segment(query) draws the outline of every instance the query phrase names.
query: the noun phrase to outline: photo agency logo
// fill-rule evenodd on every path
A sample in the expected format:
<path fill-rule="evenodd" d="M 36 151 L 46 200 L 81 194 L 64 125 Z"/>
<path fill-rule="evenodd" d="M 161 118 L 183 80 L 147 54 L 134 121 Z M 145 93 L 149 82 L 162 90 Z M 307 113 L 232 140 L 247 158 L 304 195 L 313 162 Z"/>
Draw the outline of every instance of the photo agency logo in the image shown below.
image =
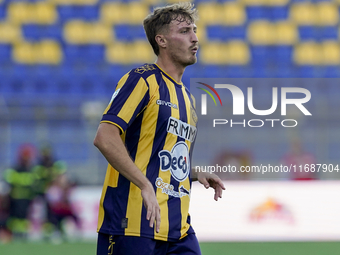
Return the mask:
<path fill-rule="evenodd" d="M 287 105 L 294 105 L 304 116 L 311 116 L 311 113 L 304 104 L 310 101 L 311 97 L 311 93 L 308 89 L 299 87 L 281 87 L 280 91 L 277 86 L 272 88 L 271 98 L 272 102 L 270 109 L 256 109 L 254 106 L 254 96 L 252 87 L 247 87 L 247 91 L 246 98 L 243 92 L 238 86 L 230 84 L 214 84 L 214 87 L 202 82 L 196 82 L 210 89 L 217 97 L 222 107 L 223 105 L 220 95 L 215 89 L 223 89 L 229 91 L 232 96 L 232 116 L 245 116 L 245 106 L 247 106 L 249 112 L 257 116 L 261 116 L 261 117 L 250 119 L 244 119 L 240 121 L 235 119 L 215 118 L 213 120 L 213 127 L 220 125 L 230 125 L 230 127 L 241 127 L 239 126 L 247 127 L 262 127 L 266 124 L 270 124 L 272 128 L 276 125 L 280 125 L 283 127 L 296 127 L 298 124 L 298 120 L 293 118 L 284 118 L 287 117 Z M 199 89 L 207 93 L 206 94 L 201 94 L 201 115 L 207 115 L 208 110 L 207 95 L 208 94 L 212 99 L 217 107 L 217 103 L 213 94 L 205 88 L 197 87 Z M 280 114 L 283 118 L 277 119 L 279 118 L 271 118 L 272 114 L 277 110 L 279 103 L 281 109 Z M 289 94 L 299 95 L 299 98 L 289 98 Z M 279 91 L 281 96 L 279 97 Z"/>

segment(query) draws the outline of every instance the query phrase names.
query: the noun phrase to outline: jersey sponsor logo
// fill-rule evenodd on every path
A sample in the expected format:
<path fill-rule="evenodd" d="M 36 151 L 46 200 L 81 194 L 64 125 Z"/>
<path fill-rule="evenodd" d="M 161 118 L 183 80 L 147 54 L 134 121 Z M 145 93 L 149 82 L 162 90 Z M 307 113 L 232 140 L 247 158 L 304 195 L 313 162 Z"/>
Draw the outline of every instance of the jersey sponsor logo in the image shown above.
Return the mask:
<path fill-rule="evenodd" d="M 185 139 L 191 142 L 194 142 L 196 135 L 197 131 L 196 127 L 195 127 L 184 122 L 175 118 L 171 117 L 168 119 L 167 132 L 171 133 L 175 135 Z"/>
<path fill-rule="evenodd" d="M 119 92 L 121 88 L 120 88 L 116 90 L 113 94 L 111 98 L 110 103 L 112 103 L 114 99 L 115 99 Z"/>
<path fill-rule="evenodd" d="M 177 197 L 189 196 L 191 192 L 184 188 L 184 187 L 182 184 L 178 191 L 176 191 L 174 190 L 174 186 L 171 184 L 163 182 L 163 179 L 159 177 L 158 176 L 155 183 L 156 187 L 162 190 L 162 193 L 164 193 L 170 196 Z"/>
<path fill-rule="evenodd" d="M 163 150 L 158 153 L 160 160 L 160 168 L 162 171 L 166 171 L 170 170 L 171 174 L 176 181 L 181 182 L 183 181 L 188 177 L 190 169 L 190 163 L 189 152 L 187 144 L 184 142 L 177 142 L 173 147 L 171 151 Z"/>
<path fill-rule="evenodd" d="M 177 105 L 170 102 L 167 102 L 163 100 L 157 100 L 156 103 L 158 105 L 163 105 L 174 108 L 174 109 L 178 109 L 178 106 Z"/>

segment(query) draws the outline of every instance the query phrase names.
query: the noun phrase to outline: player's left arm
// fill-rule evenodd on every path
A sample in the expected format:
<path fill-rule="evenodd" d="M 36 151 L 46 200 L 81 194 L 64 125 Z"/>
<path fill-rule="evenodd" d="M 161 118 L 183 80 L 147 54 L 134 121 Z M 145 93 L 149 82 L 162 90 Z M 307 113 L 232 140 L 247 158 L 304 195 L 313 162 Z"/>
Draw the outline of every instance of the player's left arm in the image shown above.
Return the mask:
<path fill-rule="evenodd" d="M 192 169 L 191 172 L 191 177 L 192 181 L 198 181 L 207 189 L 210 187 L 212 187 L 215 191 L 214 199 L 218 202 L 218 198 L 222 198 L 222 191 L 225 190 L 225 187 L 222 181 L 216 174 L 207 172 L 202 172 L 198 171 L 198 172 L 194 169 Z"/>

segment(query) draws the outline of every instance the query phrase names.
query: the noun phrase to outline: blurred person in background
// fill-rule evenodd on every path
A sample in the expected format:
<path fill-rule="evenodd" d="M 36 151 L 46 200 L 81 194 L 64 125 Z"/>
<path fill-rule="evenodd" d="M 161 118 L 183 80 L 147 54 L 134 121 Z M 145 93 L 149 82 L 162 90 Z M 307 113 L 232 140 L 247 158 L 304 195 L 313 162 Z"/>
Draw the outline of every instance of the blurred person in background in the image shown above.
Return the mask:
<path fill-rule="evenodd" d="M 220 179 L 214 174 L 191 171 L 190 162 L 196 131 L 197 116 L 195 110 L 195 99 L 181 81 L 185 68 L 197 62 L 198 41 L 195 22 L 198 14 L 191 3 L 180 3 L 155 9 L 144 21 L 144 28 L 149 41 L 157 57 L 155 64 L 146 64 L 127 73 L 119 82 L 108 106 L 104 113 L 95 138 L 94 143 L 109 162 L 101 199 L 99 213 L 97 255 L 138 254 L 142 255 L 157 254 L 171 254 L 196 255 L 201 254 L 198 242 L 188 214 L 192 180 L 198 180 L 207 188 L 211 187 L 215 189 L 215 200 L 221 197 L 224 186 Z"/>
<path fill-rule="evenodd" d="M 281 161 L 283 165 L 289 166 L 292 165 L 296 167 L 296 171 L 291 171 L 289 176 L 287 176 L 290 180 L 301 181 L 314 180 L 318 179 L 317 172 L 307 171 L 304 169 L 310 169 L 312 165 L 316 165 L 316 157 L 311 153 L 304 151 L 303 147 L 299 138 L 296 138 L 291 141 L 290 147 L 290 151 L 282 157 Z"/>
<path fill-rule="evenodd" d="M 47 202 L 46 193 L 49 187 L 53 182 L 53 181 L 66 172 L 66 165 L 63 161 L 55 159 L 51 145 L 46 144 L 41 147 L 40 152 L 38 158 L 38 164 L 34 167 L 33 171 L 36 176 L 34 187 L 36 195 L 35 199 L 35 203 L 40 205 L 43 210 L 42 215 L 39 219 L 35 219 L 35 223 L 38 227 L 43 229 L 43 233 L 47 239 L 50 236 L 54 229 L 55 224 L 52 216 L 50 207 L 49 207 Z"/>
<path fill-rule="evenodd" d="M 38 164 L 34 167 L 34 171 L 37 177 L 37 179 L 35 185 L 36 192 L 38 196 L 44 196 L 45 193 L 47 188 L 55 178 L 58 174 L 58 172 L 55 166 L 56 161 L 55 160 L 52 150 L 51 146 L 47 145 L 43 145 L 40 151 L 38 158 Z"/>
<path fill-rule="evenodd" d="M 0 181 L 0 243 L 6 243 L 10 241 L 11 239 L 11 234 L 8 228 L 7 227 L 7 222 L 9 218 L 10 210 L 10 198 L 9 193 L 10 189 L 8 185 L 4 182 Z"/>
<path fill-rule="evenodd" d="M 72 219 L 76 225 L 77 229 L 81 228 L 79 220 L 72 206 L 70 199 L 72 191 L 74 184 L 69 181 L 65 172 L 62 174 L 58 175 L 48 188 L 46 192 L 46 197 L 49 209 L 49 222 L 54 225 L 54 229 L 52 237 L 52 241 L 56 242 L 61 240 L 61 238 L 66 241 L 67 234 L 63 223 L 67 219 Z"/>
<path fill-rule="evenodd" d="M 18 157 L 18 162 L 15 167 L 5 170 L 4 175 L 4 179 L 8 184 L 10 188 L 9 194 L 10 204 L 10 213 L 9 218 L 7 222 L 8 228 L 12 233 L 15 238 L 19 238 L 26 239 L 29 231 L 30 226 L 30 222 L 28 217 L 30 206 L 35 196 L 34 184 L 36 180 L 36 175 L 32 171 L 34 165 L 36 150 L 34 146 L 29 144 L 24 144 L 19 148 Z"/>

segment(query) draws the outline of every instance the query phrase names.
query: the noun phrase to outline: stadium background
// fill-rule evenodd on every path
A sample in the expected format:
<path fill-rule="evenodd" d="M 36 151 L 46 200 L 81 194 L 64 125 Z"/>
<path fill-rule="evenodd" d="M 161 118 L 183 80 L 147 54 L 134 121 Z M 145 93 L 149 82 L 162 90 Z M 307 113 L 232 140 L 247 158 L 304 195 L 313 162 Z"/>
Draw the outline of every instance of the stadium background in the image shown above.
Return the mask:
<path fill-rule="evenodd" d="M 18 147 L 23 143 L 31 143 L 38 147 L 47 141 L 51 144 L 57 158 L 67 162 L 68 175 L 80 185 L 102 185 L 106 167 L 105 161 L 92 144 L 93 139 L 101 114 L 113 92 L 118 79 L 132 68 L 147 62 L 153 62 L 155 58 L 146 40 L 141 22 L 153 7 L 177 1 L 156 1 L 54 0 L 40 1 L 0 0 L 0 174 L 16 161 Z M 200 45 L 197 64 L 187 68 L 182 82 L 190 85 L 190 78 L 313 78 L 312 93 L 320 98 L 318 105 L 313 105 L 318 111 L 318 119 L 313 123 L 305 122 L 301 129 L 309 127 L 303 138 L 304 148 L 313 153 L 319 162 L 337 163 L 340 155 L 339 105 L 340 88 L 334 79 L 327 85 L 322 84 L 327 78 L 340 78 L 340 62 L 339 25 L 340 1 L 315 0 L 311 1 L 297 0 L 272 0 L 194 1 L 199 11 L 198 34 Z M 252 162 L 277 162 L 289 148 L 289 139 L 285 136 L 280 137 L 270 130 L 264 130 L 243 145 L 251 155 Z M 234 139 L 224 145 L 227 150 L 239 150 L 240 137 L 243 142 L 243 129 L 237 129 L 233 135 Z M 213 155 L 205 158 L 205 150 L 201 149 L 195 156 L 201 165 L 209 165 L 214 159 Z M 339 180 L 339 173 L 323 173 L 317 178 Z M 270 146 L 263 145 L 263 136 L 269 136 Z M 218 139 L 217 134 L 209 134 L 210 141 Z M 269 175 L 270 179 L 282 179 L 280 175 Z M 265 176 L 254 176 L 247 178 L 255 180 Z M 322 121 L 331 122 L 329 126 L 322 125 Z M 270 95 L 267 89 L 263 97 Z"/>

